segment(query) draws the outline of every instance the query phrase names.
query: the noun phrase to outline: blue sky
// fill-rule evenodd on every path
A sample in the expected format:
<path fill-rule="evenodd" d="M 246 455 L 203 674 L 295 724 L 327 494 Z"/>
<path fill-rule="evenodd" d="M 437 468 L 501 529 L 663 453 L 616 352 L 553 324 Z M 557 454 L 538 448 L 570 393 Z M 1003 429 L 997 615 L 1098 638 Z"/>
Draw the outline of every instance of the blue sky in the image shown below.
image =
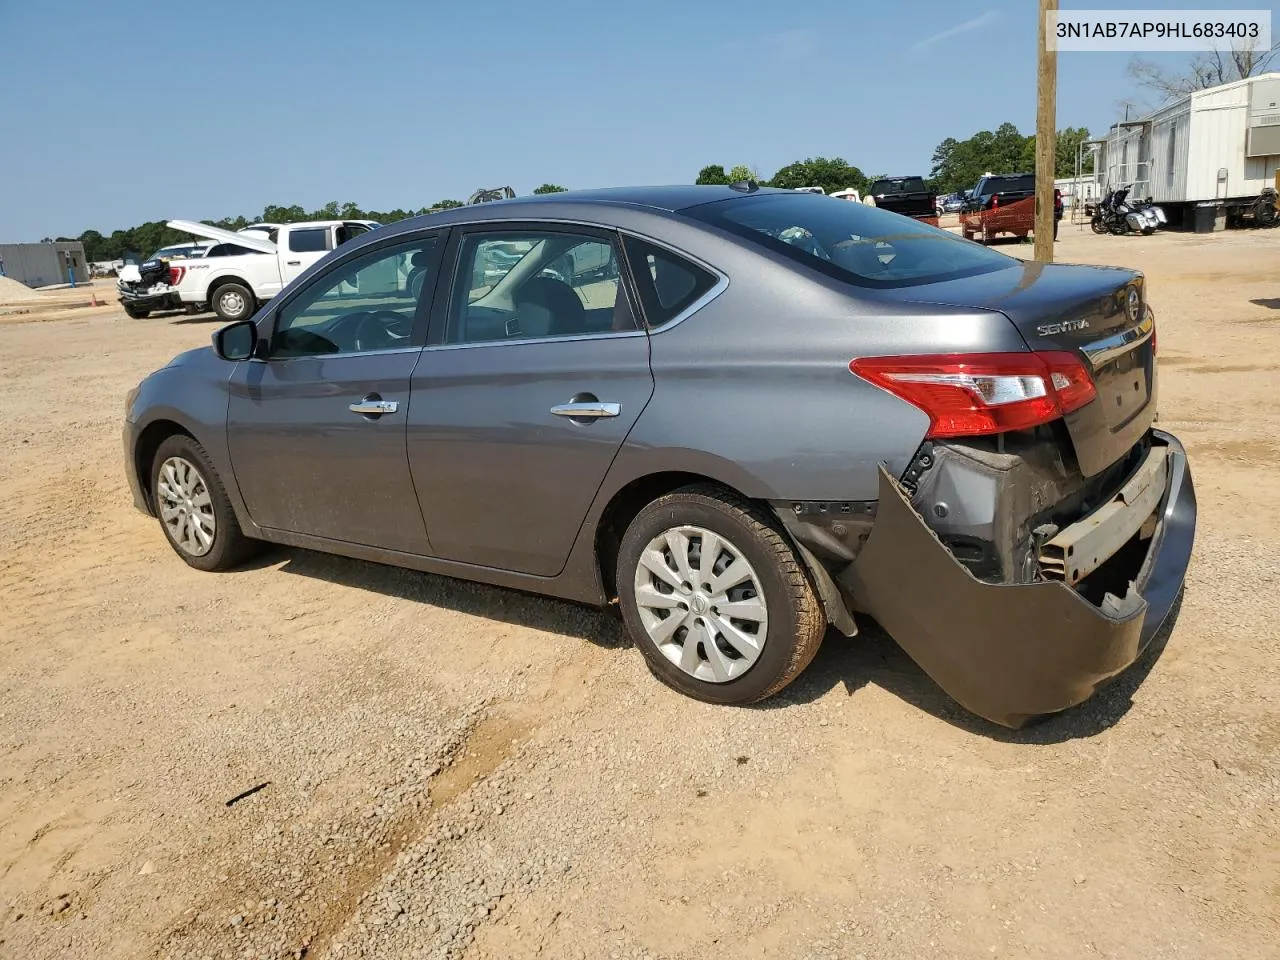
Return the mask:
<path fill-rule="evenodd" d="M 706 163 L 750 163 L 766 176 L 796 158 L 839 155 L 870 173 L 926 173 L 937 142 L 1012 121 L 1029 134 L 1035 122 L 1035 0 L 811 0 L 807 3 L 693 0 L 510 2 L 506 0 L 317 0 L 196 3 L 0 0 L 0 242 L 121 228 L 151 219 L 254 216 L 268 203 L 356 202 L 369 209 L 415 208 L 505 183 L 524 194 L 545 180 L 579 188 L 625 183 L 689 182 Z M 1123 54 L 1064 53 L 1059 56 L 1058 125 L 1103 130 L 1117 117 L 1117 101 L 1136 95 Z M 1095 0 L 1063 8 L 1219 8 L 1212 0 L 1136 0 L 1114 5 Z M 1270 8 L 1280 28 L 1274 0 L 1230 7 Z"/>

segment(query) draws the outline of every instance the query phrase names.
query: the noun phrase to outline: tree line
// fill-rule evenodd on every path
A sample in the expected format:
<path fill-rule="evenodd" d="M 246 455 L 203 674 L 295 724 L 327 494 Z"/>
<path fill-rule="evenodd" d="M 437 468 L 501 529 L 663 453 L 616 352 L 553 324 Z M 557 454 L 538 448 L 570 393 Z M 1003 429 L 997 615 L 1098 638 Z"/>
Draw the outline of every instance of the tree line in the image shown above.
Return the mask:
<path fill-rule="evenodd" d="M 1035 136 L 1023 136 L 1012 123 L 1004 123 L 994 131 L 979 131 L 963 141 L 948 137 L 935 148 L 927 182 L 941 194 L 971 188 L 984 173 L 1028 172 L 1034 170 Z M 702 167 L 694 181 L 699 184 L 726 184 L 751 180 L 763 185 L 787 189 L 818 186 L 828 193 L 851 188 L 864 192 L 879 175 L 868 175 L 842 158 L 818 156 L 788 163 L 766 179 L 745 163 L 726 168 L 716 163 Z M 233 231 L 261 222 L 283 224 L 310 220 L 365 219 L 385 224 L 463 205 L 461 200 L 447 199 L 418 209 L 366 210 L 354 203 L 333 201 L 311 211 L 299 205 L 267 205 L 256 219 L 239 216 L 201 222 Z M 89 261 L 113 261 L 130 254 L 146 256 L 162 247 L 190 241 L 190 235 L 170 228 L 162 221 L 152 221 L 105 235 L 96 230 L 86 230 L 78 237 L 58 237 L 57 240 L 79 240 L 84 246 Z M 1075 175 L 1076 148 L 1090 136 L 1085 128 L 1068 128 L 1058 132 L 1056 165 L 1058 177 Z M 531 192 L 537 194 L 560 192 L 566 187 L 546 182 Z M 904 170 L 896 173 L 910 176 L 920 171 Z"/>
<path fill-rule="evenodd" d="M 353 202 L 341 203 L 334 200 L 317 209 L 308 211 L 300 205 L 267 205 L 257 219 L 240 216 L 200 222 L 236 232 L 255 223 L 285 224 L 315 220 L 372 220 L 382 224 L 462 206 L 463 201 L 447 199 L 419 209 L 365 210 Z M 84 245 L 86 260 L 93 262 L 118 260 L 129 254 L 146 256 L 163 247 L 191 241 L 191 235 L 168 227 L 164 221 L 152 221 L 105 235 L 96 230 L 87 230 L 77 237 L 57 237 L 58 241 L 77 240 Z M 546 183 L 535 189 L 533 194 L 544 194 L 565 191 L 563 186 Z"/>

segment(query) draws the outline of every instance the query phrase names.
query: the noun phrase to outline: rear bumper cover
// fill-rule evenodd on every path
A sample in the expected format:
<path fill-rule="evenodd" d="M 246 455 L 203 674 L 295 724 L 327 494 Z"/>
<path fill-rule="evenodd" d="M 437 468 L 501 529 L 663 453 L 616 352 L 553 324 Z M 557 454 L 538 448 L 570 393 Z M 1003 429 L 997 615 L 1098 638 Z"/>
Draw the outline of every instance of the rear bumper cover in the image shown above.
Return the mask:
<path fill-rule="evenodd" d="M 1157 524 L 1128 596 L 1099 608 L 1059 581 L 1006 585 L 981 582 L 956 560 L 912 508 L 892 477 L 881 467 L 878 511 L 872 532 L 858 556 L 839 576 L 840 586 L 872 615 L 937 684 L 965 708 L 995 723 L 1016 729 L 1032 718 L 1064 710 L 1089 698 L 1102 683 L 1124 670 L 1139 657 L 1167 619 L 1182 586 L 1192 551 L 1197 513 L 1195 494 L 1185 451 L 1175 436 L 1153 430 L 1153 443 L 1168 447 L 1168 471 Z"/>

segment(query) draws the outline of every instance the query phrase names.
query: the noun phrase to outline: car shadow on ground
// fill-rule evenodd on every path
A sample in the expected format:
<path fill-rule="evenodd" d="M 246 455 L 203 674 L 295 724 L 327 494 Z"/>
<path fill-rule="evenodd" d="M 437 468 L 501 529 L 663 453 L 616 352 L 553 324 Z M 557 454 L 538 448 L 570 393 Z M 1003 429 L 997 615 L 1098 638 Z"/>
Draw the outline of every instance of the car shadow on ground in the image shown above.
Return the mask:
<path fill-rule="evenodd" d="M 1260 298 L 1249 300 L 1253 304 L 1262 307 L 1275 310 L 1280 310 L 1280 298 Z"/>
<path fill-rule="evenodd" d="M 220 318 L 214 313 L 210 312 L 204 312 L 197 314 L 182 314 L 170 315 L 159 318 L 166 320 L 172 325 L 201 324 L 220 322 Z"/>
<path fill-rule="evenodd" d="M 509 589 L 290 547 L 272 546 L 263 557 L 265 566 L 283 561 L 278 569 L 282 572 L 303 576 L 510 624 L 586 640 L 604 648 L 618 649 L 630 646 L 616 606 L 603 610 Z"/>
<path fill-rule="evenodd" d="M 1180 613 L 1181 594 L 1162 628 L 1139 660 L 1082 705 L 1012 731 L 969 713 L 942 691 L 878 624 L 866 617 L 859 617 L 860 634 L 851 640 L 830 629 L 818 654 L 803 674 L 780 694 L 745 709 L 789 709 L 811 703 L 842 686 L 850 699 L 866 686 L 878 686 L 915 707 L 972 734 L 1011 744 L 1048 745 L 1095 736 L 1116 724 L 1133 706 L 1132 698 L 1162 654 Z M 616 606 L 602 610 L 514 590 L 295 548 L 270 546 L 253 566 L 265 567 L 280 563 L 279 571 L 515 625 L 585 640 L 603 648 L 621 650 L 632 646 Z"/>

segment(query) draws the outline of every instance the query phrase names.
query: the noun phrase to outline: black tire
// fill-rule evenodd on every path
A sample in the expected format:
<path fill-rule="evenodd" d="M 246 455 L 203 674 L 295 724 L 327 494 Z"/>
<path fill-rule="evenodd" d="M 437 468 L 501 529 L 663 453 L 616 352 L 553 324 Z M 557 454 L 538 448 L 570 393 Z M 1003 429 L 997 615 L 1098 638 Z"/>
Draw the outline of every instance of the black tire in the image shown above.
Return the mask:
<path fill-rule="evenodd" d="M 214 311 L 224 321 L 231 322 L 247 319 L 256 311 L 257 305 L 252 291 L 246 285 L 236 282 L 228 282 L 217 287 L 211 297 L 211 304 Z"/>
<path fill-rule="evenodd" d="M 1101 235 L 1107 233 L 1107 229 L 1100 214 L 1095 214 L 1090 223 L 1093 233 Z"/>
<path fill-rule="evenodd" d="M 151 311 L 147 309 L 138 307 L 130 304 L 123 304 L 123 308 L 127 316 L 133 319 L 147 319 L 150 315 Z"/>
<path fill-rule="evenodd" d="M 716 704 L 747 704 L 770 697 L 788 685 L 809 665 L 821 645 L 827 623 L 823 608 L 802 564 L 783 535 L 776 520 L 742 498 L 713 485 L 693 485 L 670 493 L 645 506 L 629 524 L 620 546 L 617 567 L 619 603 L 627 629 L 654 674 L 661 682 L 693 699 Z M 644 627 L 635 597 L 635 576 L 643 551 L 656 536 L 681 525 L 701 527 L 726 539 L 754 568 L 768 611 L 768 628 L 757 660 L 739 676 L 725 682 L 702 681 L 683 670 L 665 656 Z"/>
<path fill-rule="evenodd" d="M 232 569 L 245 561 L 259 548 L 260 543 L 244 536 L 216 470 L 204 449 L 191 437 L 181 434 L 171 436 L 161 443 L 152 462 L 150 473 L 153 504 L 162 529 L 171 547 L 189 565 L 202 571 L 220 571 Z M 204 554 L 196 555 L 182 546 L 176 538 L 173 526 L 164 519 L 161 489 L 161 469 L 170 458 L 180 458 L 192 466 L 209 498 L 214 527 L 212 543 Z"/>

